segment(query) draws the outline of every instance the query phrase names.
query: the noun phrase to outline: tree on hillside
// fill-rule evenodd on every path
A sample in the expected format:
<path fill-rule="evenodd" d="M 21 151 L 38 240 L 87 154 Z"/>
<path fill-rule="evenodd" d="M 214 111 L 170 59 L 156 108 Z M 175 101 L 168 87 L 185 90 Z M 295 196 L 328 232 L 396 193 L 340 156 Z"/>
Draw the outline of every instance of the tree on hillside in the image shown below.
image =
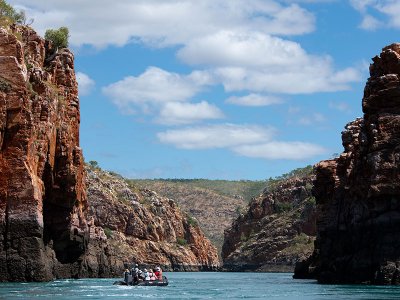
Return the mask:
<path fill-rule="evenodd" d="M 0 0 L 0 17 L 4 17 L 9 19 L 13 22 L 18 24 L 29 25 L 33 23 L 33 19 L 29 20 L 28 24 L 27 23 L 27 21 L 26 16 L 24 11 L 20 11 L 18 12 L 10 5 L 4 0 Z"/>
<path fill-rule="evenodd" d="M 53 44 L 54 49 L 66 48 L 68 47 L 69 29 L 66 27 L 61 27 L 58 29 L 50 29 L 46 30 L 45 35 L 45 39 L 50 40 Z"/>

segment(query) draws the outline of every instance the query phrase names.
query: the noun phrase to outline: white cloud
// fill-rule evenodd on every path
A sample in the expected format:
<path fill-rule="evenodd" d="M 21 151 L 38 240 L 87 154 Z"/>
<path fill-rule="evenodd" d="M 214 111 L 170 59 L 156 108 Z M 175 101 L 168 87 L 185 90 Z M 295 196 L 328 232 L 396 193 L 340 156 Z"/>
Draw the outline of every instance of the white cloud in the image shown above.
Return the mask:
<path fill-rule="evenodd" d="M 275 104 L 280 104 L 284 102 L 281 98 L 273 96 L 256 94 L 253 93 L 248 95 L 239 97 L 237 96 L 232 96 L 225 100 L 226 103 L 238 105 L 243 106 L 267 106 Z"/>
<path fill-rule="evenodd" d="M 203 85 L 207 83 L 206 75 L 201 77 L 200 72 L 194 72 L 188 75 L 182 75 L 170 72 L 154 67 L 149 67 L 146 71 L 138 76 L 129 76 L 117 82 L 103 88 L 103 93 L 110 98 L 121 110 L 132 109 L 139 107 L 144 110 L 162 105 L 166 103 L 173 102 L 186 101 L 200 91 Z"/>
<path fill-rule="evenodd" d="M 163 124 L 172 125 L 177 125 L 194 123 L 202 120 L 209 119 L 219 119 L 224 117 L 222 111 L 214 105 L 210 104 L 205 101 L 198 103 L 188 103 L 172 102 L 168 103 L 161 109 L 160 114 L 158 118 L 158 122 Z"/>
<path fill-rule="evenodd" d="M 83 96 L 84 95 L 88 95 L 91 91 L 95 85 L 95 83 L 93 79 L 92 79 L 86 74 L 82 72 L 77 72 L 76 74 L 76 78 L 78 82 L 79 95 Z"/>
<path fill-rule="evenodd" d="M 367 30 L 374 30 L 382 26 L 382 22 L 370 15 L 367 14 L 363 16 L 363 19 L 360 25 L 360 28 Z"/>
<path fill-rule="evenodd" d="M 359 81 L 361 77 L 361 73 L 359 70 L 350 68 L 343 71 L 335 72 L 329 60 L 320 60 L 318 59 L 306 65 L 299 65 L 292 68 L 283 69 L 278 72 L 272 72 L 267 69 L 263 70 L 239 68 L 240 67 L 232 67 L 216 68 L 215 73 L 222 83 L 227 91 L 236 91 L 247 90 L 255 92 L 261 92 L 281 94 L 306 94 L 318 92 L 331 92 L 350 89 L 350 83 Z"/>
<path fill-rule="evenodd" d="M 301 117 L 298 121 L 299 124 L 304 125 L 314 125 L 317 123 L 321 123 L 325 121 L 326 121 L 326 117 L 323 114 L 319 113 L 313 113 L 313 114 Z"/>
<path fill-rule="evenodd" d="M 27 14 L 35 18 L 35 26 L 42 34 L 45 29 L 66 25 L 70 28 L 71 44 L 77 46 L 88 44 L 98 47 L 113 45 L 123 46 L 128 43 L 138 42 L 154 47 L 178 46 L 177 56 L 185 62 L 194 65 L 210 66 L 209 76 L 218 75 L 217 80 L 229 91 L 242 91 L 295 94 L 300 93 L 328 92 L 348 89 L 351 82 L 360 79 L 356 76 L 347 76 L 344 81 L 338 82 L 334 79 L 342 70 L 335 70 L 330 57 L 310 55 L 297 43 L 277 37 L 309 33 L 315 29 L 315 19 L 312 13 L 290 1 L 286 3 L 276 0 L 246 0 L 224 1 L 205 0 L 201 1 L 163 0 L 122 0 L 115 2 L 103 0 L 72 1 L 56 0 L 51 1 L 11 0 L 12 5 L 18 4 L 27 8 Z M 134 79 L 127 77 L 125 84 Z M 127 98 L 118 94 L 119 99 Z M 120 83 L 116 88 L 122 88 Z M 358 70 L 352 69 L 354 74 Z"/>
<path fill-rule="evenodd" d="M 368 6 L 372 5 L 378 1 L 374 0 L 349 0 L 350 4 L 357 10 L 363 13 L 365 13 L 367 10 Z"/>
<path fill-rule="evenodd" d="M 160 142 L 173 145 L 178 148 L 185 149 L 201 149 L 224 148 L 228 148 L 245 144 L 253 144 L 265 141 L 270 141 L 275 132 L 275 129 L 268 127 L 264 127 L 252 125 L 219 124 L 221 125 L 214 125 L 194 127 L 190 127 L 181 129 L 169 130 L 157 134 Z"/>
<path fill-rule="evenodd" d="M 100 0 L 72 1 L 56 0 L 49 1 L 45 0 L 10 0 L 11 4 L 24 8 L 29 16 L 35 18 L 34 26 L 43 34 L 45 29 L 68 25 L 70 32 L 72 45 L 79 46 L 85 44 L 90 44 L 100 48 L 109 45 L 122 46 L 133 41 L 138 41 L 158 47 L 163 46 L 185 44 L 193 38 L 207 35 L 220 30 L 232 30 L 259 31 L 268 34 L 291 35 L 309 33 L 315 29 L 315 18 L 311 13 L 296 4 L 281 4 L 276 0 L 246 0 L 224 1 L 205 0 L 199 1 L 165 0 L 122 0 L 116 1 Z"/>
<path fill-rule="evenodd" d="M 240 146 L 233 148 L 233 151 L 241 155 L 251 157 L 257 158 L 261 158 L 273 160 L 283 159 L 288 160 L 302 160 L 326 153 L 326 149 L 318 145 L 309 143 L 299 142 L 288 142 L 274 141 L 263 144 L 255 145 L 246 145 Z"/>
<path fill-rule="evenodd" d="M 390 27 L 400 29 L 400 2 L 396 0 L 350 0 L 350 4 L 358 11 L 360 12 L 363 17 L 360 28 L 367 30 L 374 30 L 381 27 Z"/>
<path fill-rule="evenodd" d="M 186 46 L 179 50 L 177 54 L 180 59 L 189 64 L 203 64 L 215 66 L 245 67 L 260 68 L 274 68 L 287 67 L 293 65 L 297 66 L 309 62 L 310 58 L 298 43 L 293 42 L 259 32 L 251 32 L 229 31 L 225 30 L 195 39 L 189 42 Z"/>
<path fill-rule="evenodd" d="M 350 106 L 347 103 L 343 102 L 339 102 L 331 101 L 329 104 L 329 108 L 344 112 L 350 112 L 351 110 Z"/>
<path fill-rule="evenodd" d="M 273 138 L 276 132 L 275 128 L 250 125 L 243 125 L 224 124 L 220 125 L 215 125 L 196 127 L 190 127 L 182 129 L 170 130 L 158 133 L 158 137 L 161 143 L 170 144 L 178 148 L 191 150 L 200 149 L 225 148 L 233 152 L 242 156 L 275 160 L 277 159 L 296 160 L 301 160 L 326 153 L 326 150 L 322 147 L 314 144 L 295 141 L 293 142 L 274 141 Z"/>

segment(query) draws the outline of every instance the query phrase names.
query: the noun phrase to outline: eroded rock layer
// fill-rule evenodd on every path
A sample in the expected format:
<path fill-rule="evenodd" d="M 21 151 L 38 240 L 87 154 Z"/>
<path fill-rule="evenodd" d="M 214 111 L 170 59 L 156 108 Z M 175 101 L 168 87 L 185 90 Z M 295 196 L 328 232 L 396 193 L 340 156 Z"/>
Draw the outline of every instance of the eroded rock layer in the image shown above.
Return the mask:
<path fill-rule="evenodd" d="M 370 67 L 370 77 L 367 82 L 362 103 L 364 117 L 347 124 L 342 136 L 344 151 L 337 159 L 319 162 L 316 167 L 316 180 L 313 192 L 317 200 L 318 217 L 317 222 L 318 233 L 314 253 L 308 260 L 297 266 L 295 278 L 315 278 L 324 283 L 353 283 L 400 284 L 400 44 L 393 44 L 382 49 L 381 55 L 373 58 L 373 63 Z"/>
<path fill-rule="evenodd" d="M 301 178 L 292 178 L 280 181 L 272 190 L 267 190 L 262 194 L 251 201 L 247 212 L 234 221 L 231 228 L 225 231 L 225 238 L 222 250 L 223 267 L 228 270 L 235 271 L 252 271 L 289 272 L 293 271 L 296 262 L 306 258 L 311 254 L 316 233 L 315 222 L 315 199 L 311 196 L 312 174 Z"/>
<path fill-rule="evenodd" d="M 79 124 L 80 120 L 77 84 L 75 79 L 73 54 L 69 50 L 64 49 L 55 54 L 46 42 L 28 27 L 0 28 L 0 267 L 0 281 L 8 280 L 15 281 L 40 281 L 53 279 L 54 276 L 74 276 L 80 272 L 80 265 L 76 260 L 84 253 L 87 228 L 84 212 L 87 206 L 84 184 L 84 169 L 81 149 L 79 145 Z"/>
<path fill-rule="evenodd" d="M 88 261 L 90 269 L 103 268 L 102 273 L 119 276 L 124 268 L 124 264 L 136 262 L 142 265 L 161 265 L 164 270 L 189 271 L 209 271 L 216 270 L 219 266 L 217 250 L 205 236 L 198 226 L 190 218 L 181 212 L 174 200 L 159 196 L 156 192 L 145 189 L 131 188 L 122 177 L 97 169 L 89 168 L 87 177 L 88 197 L 90 208 L 89 214 L 91 218 L 89 223 L 92 240 L 102 240 L 106 243 L 89 243 Z M 98 251 L 101 246 L 103 250 Z"/>

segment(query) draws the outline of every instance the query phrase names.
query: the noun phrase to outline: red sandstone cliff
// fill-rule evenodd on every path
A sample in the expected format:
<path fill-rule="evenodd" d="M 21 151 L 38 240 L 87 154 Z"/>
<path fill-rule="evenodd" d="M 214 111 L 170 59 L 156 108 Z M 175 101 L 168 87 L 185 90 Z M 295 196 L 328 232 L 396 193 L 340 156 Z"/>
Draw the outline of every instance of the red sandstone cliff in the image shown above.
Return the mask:
<path fill-rule="evenodd" d="M 92 219 L 90 226 L 91 233 L 94 238 L 99 237 L 106 242 L 101 244 L 105 251 L 99 251 L 99 245 L 91 242 L 89 246 L 89 268 L 94 269 L 101 267 L 106 274 L 120 276 L 124 268 L 124 263 L 138 262 L 142 265 L 151 265 L 160 264 L 164 270 L 191 271 L 208 270 L 215 270 L 219 265 L 217 250 L 205 236 L 196 223 L 190 222 L 190 218 L 184 215 L 173 200 L 160 196 L 153 191 L 129 186 L 123 178 L 97 169 L 89 168 L 87 177 L 88 193 L 88 200 L 90 204 L 89 215 Z M 99 260 L 99 253 L 107 253 L 106 257 Z M 105 231 L 106 235 L 94 233 L 100 229 Z"/>
<path fill-rule="evenodd" d="M 172 201 L 156 196 L 152 191 L 128 192 L 126 184 L 118 183 L 112 184 L 104 173 L 102 179 L 95 177 L 93 171 L 88 179 L 91 205 L 89 210 L 86 192 L 86 173 L 83 162 L 82 152 L 79 146 L 79 127 L 80 119 L 78 91 L 74 68 L 74 55 L 67 49 L 62 49 L 55 53 L 50 44 L 28 27 L 19 26 L 10 28 L 0 28 L 0 281 L 47 281 L 55 278 L 100 277 L 120 276 L 125 263 L 133 262 L 161 264 L 170 269 L 185 270 L 211 270 L 218 266 L 217 252 L 198 227 L 192 227 Z M 120 190 L 112 190 L 115 186 L 124 188 L 123 193 L 115 196 Z M 146 205 L 133 200 L 151 201 Z M 103 228 L 113 233 L 108 238 Z M 134 198 L 124 203 L 125 196 Z"/>
<path fill-rule="evenodd" d="M 84 215 L 87 205 L 84 184 L 84 170 L 81 150 L 79 146 L 79 105 L 77 85 L 74 72 L 73 54 L 67 49 L 60 50 L 51 61 L 45 61 L 52 52 L 47 43 L 33 31 L 26 27 L 0 28 L 0 198 L 0 280 L 22 281 L 27 280 L 50 280 L 59 272 L 71 277 L 78 272 L 78 266 L 71 266 L 84 251 L 85 245 L 86 221 Z"/>
<path fill-rule="evenodd" d="M 296 278 L 316 278 L 323 283 L 351 283 L 400 284 L 400 240 L 399 236 L 400 220 L 400 43 L 384 47 L 379 57 L 374 57 L 370 70 L 370 77 L 367 82 L 362 103 L 364 117 L 347 124 L 342 136 L 344 151 L 338 159 L 323 161 L 316 165 L 316 180 L 313 192 L 316 198 L 318 215 L 317 222 L 318 233 L 314 252 L 308 261 L 298 265 L 295 274 Z"/>
<path fill-rule="evenodd" d="M 289 272 L 293 271 L 295 263 L 309 256 L 313 249 L 313 243 L 316 232 L 315 223 L 315 200 L 311 195 L 313 175 L 308 175 L 302 178 L 292 178 L 278 181 L 272 189 L 268 189 L 262 194 L 251 201 L 247 212 L 234 221 L 231 227 L 225 231 L 225 238 L 222 253 L 223 265 L 225 269 L 233 271 L 272 271 Z"/>

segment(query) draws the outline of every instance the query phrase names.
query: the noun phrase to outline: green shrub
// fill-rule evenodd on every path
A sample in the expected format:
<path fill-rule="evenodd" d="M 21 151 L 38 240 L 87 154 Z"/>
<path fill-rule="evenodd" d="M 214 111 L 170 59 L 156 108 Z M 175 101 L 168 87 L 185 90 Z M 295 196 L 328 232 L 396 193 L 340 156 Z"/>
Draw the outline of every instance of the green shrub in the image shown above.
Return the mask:
<path fill-rule="evenodd" d="M 111 229 L 107 227 L 106 227 L 103 229 L 105 234 L 107 237 L 107 238 L 111 238 L 113 235 L 113 233 Z"/>
<path fill-rule="evenodd" d="M 186 246 L 188 243 L 186 239 L 182 238 L 177 238 L 177 239 L 176 241 L 178 245 L 182 246 Z"/>
<path fill-rule="evenodd" d="M 7 93 L 8 92 L 11 90 L 11 86 L 7 81 L 0 79 L 0 91 Z"/>
<path fill-rule="evenodd" d="M 192 216 L 188 215 L 187 215 L 186 219 L 187 219 L 188 224 L 193 227 L 198 227 L 198 223 L 197 222 Z"/>
<path fill-rule="evenodd" d="M 315 206 L 316 204 L 316 198 L 313 196 L 309 196 L 311 197 L 306 198 L 306 205 L 309 206 Z"/>
<path fill-rule="evenodd" d="M 67 48 L 68 46 L 69 31 L 67 27 L 61 27 L 58 29 L 50 29 L 46 30 L 45 35 L 45 39 L 51 41 L 56 49 L 61 48 Z"/>
<path fill-rule="evenodd" d="M 92 169 L 99 170 L 101 169 L 97 161 L 92 160 L 88 162 L 89 165 Z"/>
<path fill-rule="evenodd" d="M 11 22 L 19 24 L 25 24 L 26 22 L 26 16 L 24 11 L 20 11 L 18 12 L 10 5 L 4 0 L 0 0 L 0 17 L 9 19 Z"/>
<path fill-rule="evenodd" d="M 275 210 L 277 213 L 281 213 L 289 211 L 293 208 L 293 204 L 288 202 L 276 202 L 274 208 L 275 206 Z"/>

